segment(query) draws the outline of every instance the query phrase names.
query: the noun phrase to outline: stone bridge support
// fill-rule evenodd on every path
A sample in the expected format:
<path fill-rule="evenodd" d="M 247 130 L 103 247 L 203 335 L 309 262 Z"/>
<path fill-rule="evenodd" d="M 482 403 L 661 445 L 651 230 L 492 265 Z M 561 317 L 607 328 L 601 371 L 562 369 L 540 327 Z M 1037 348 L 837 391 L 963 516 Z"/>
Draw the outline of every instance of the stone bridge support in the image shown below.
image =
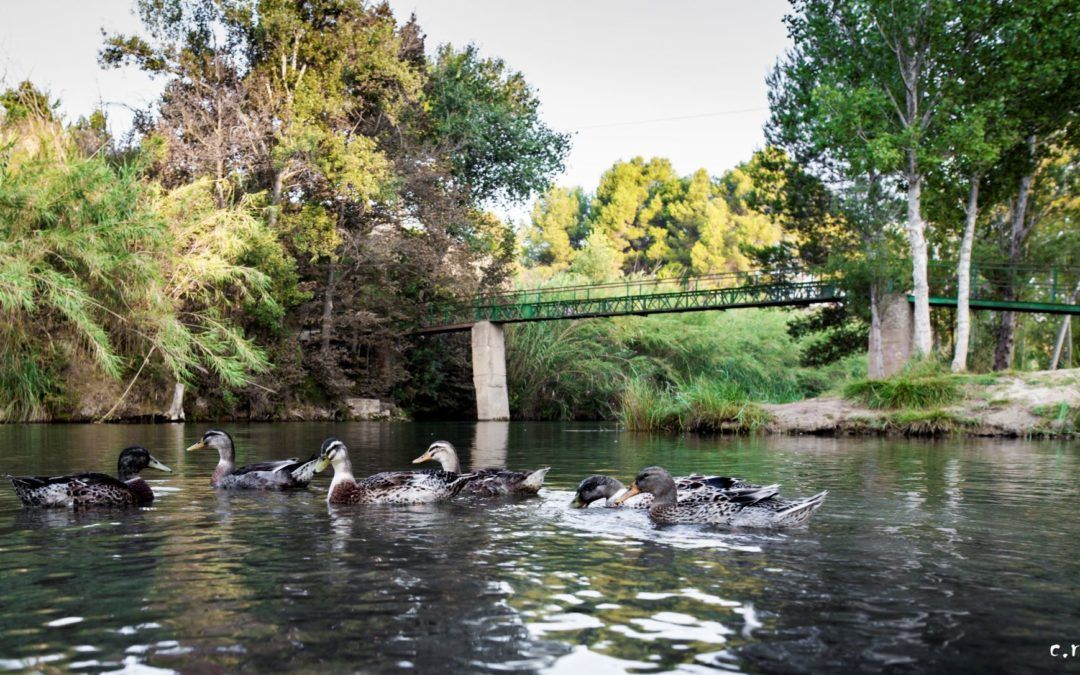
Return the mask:
<path fill-rule="evenodd" d="M 473 377 L 477 404 L 477 419 L 481 421 L 509 420 L 509 407 L 506 377 L 505 336 L 503 325 L 485 321 L 473 325 L 471 329 Z"/>
<path fill-rule="evenodd" d="M 868 378 L 873 379 L 886 378 L 902 370 L 911 357 L 914 325 L 914 311 L 906 293 L 883 293 L 878 301 L 877 311 L 880 321 L 880 334 L 876 345 L 873 329 L 871 335 L 868 357 Z"/>

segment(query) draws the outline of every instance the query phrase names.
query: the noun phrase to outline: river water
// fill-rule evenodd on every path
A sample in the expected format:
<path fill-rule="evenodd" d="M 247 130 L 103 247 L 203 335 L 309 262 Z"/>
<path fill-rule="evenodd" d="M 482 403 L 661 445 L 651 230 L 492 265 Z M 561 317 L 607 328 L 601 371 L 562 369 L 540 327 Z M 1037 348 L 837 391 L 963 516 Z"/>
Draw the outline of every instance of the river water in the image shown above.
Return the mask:
<path fill-rule="evenodd" d="M 159 497 L 152 508 L 90 512 L 24 510 L 6 484 L 0 493 L 0 669 L 61 671 L 212 672 L 247 670 L 598 673 L 726 670 L 751 672 L 1072 670 L 1077 662 L 1049 654 L 1051 645 L 1080 643 L 1080 445 L 1058 442 L 759 437 L 711 438 L 639 435 L 591 424 L 439 423 L 227 425 L 237 441 L 239 462 L 312 454 L 327 434 L 348 442 L 357 475 L 404 467 L 438 437 L 456 443 L 465 466 L 553 467 L 540 497 L 478 504 L 466 500 L 420 507 L 328 507 L 324 500 L 330 472 L 299 492 L 223 494 L 208 488 L 213 454 L 182 452 L 205 428 L 197 425 L 80 426 L 0 426 L 0 474 L 55 474 L 78 470 L 114 471 L 117 452 L 128 444 L 144 444 L 175 473 L 144 472 Z M 782 532 L 713 530 L 687 526 L 655 529 L 641 511 L 567 509 L 576 482 L 589 473 L 609 473 L 630 481 L 637 469 L 652 463 L 680 474 L 694 471 L 739 476 L 760 483 L 780 482 L 787 496 L 805 496 L 826 488 L 831 495 L 806 528 Z"/>

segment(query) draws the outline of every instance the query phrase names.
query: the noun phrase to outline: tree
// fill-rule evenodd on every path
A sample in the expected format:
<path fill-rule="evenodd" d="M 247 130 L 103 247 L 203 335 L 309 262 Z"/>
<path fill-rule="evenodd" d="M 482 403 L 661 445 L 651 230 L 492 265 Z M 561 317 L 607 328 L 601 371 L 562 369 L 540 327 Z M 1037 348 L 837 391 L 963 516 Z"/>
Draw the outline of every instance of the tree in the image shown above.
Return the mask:
<path fill-rule="evenodd" d="M 474 46 L 459 51 L 445 46 L 433 62 L 424 55 L 424 37 L 414 18 L 399 24 L 387 5 L 351 0 L 254 0 L 248 4 L 219 0 L 140 0 L 137 6 L 145 27 L 144 37 L 109 36 L 100 58 L 105 65 L 131 64 L 169 79 L 164 97 L 143 119 L 143 146 L 158 143 L 163 149 L 156 176 L 171 187 L 209 175 L 220 199 L 261 205 L 266 222 L 294 260 L 305 296 L 292 295 L 280 335 L 271 353 L 303 356 L 290 381 L 335 401 L 347 395 L 386 395 L 410 376 L 401 358 L 413 343 L 397 338 L 401 326 L 457 294 L 505 281 L 513 251 L 512 230 L 483 211 L 488 201 L 519 201 L 546 187 L 551 174 L 560 168 L 569 140 L 542 124 L 538 99 L 523 77 L 498 59 L 484 58 Z"/>
<path fill-rule="evenodd" d="M 569 267 L 588 234 L 586 219 L 589 211 L 589 198 L 580 187 L 568 188 L 553 186 L 533 203 L 530 226 L 526 234 L 525 257 L 530 264 L 546 266 L 557 272 Z"/>
<path fill-rule="evenodd" d="M 850 175 L 894 176 L 901 180 L 907 203 L 906 229 L 912 266 L 912 282 L 915 301 L 914 346 L 916 353 L 929 354 L 932 348 L 927 270 L 928 255 L 922 193 L 928 169 L 937 160 L 934 150 L 944 83 L 949 78 L 947 53 L 966 50 L 979 32 L 958 19 L 958 2 L 886 2 L 882 0 L 841 4 L 818 0 L 795 1 L 795 12 L 786 19 L 796 46 L 781 68 L 788 80 L 803 80 L 791 90 L 814 100 L 819 120 L 811 124 L 817 147 L 833 146 L 838 149 L 838 168 Z"/>
<path fill-rule="evenodd" d="M 453 174 L 472 202 L 479 204 L 494 200 L 522 201 L 547 187 L 551 176 L 561 171 L 569 146 L 569 136 L 551 130 L 539 117 L 539 98 L 520 72 L 511 71 L 501 59 L 481 57 L 476 46 L 471 44 L 460 50 L 444 44 L 439 50 L 425 88 L 425 97 L 430 109 L 431 140 L 443 147 L 453 166 Z"/>

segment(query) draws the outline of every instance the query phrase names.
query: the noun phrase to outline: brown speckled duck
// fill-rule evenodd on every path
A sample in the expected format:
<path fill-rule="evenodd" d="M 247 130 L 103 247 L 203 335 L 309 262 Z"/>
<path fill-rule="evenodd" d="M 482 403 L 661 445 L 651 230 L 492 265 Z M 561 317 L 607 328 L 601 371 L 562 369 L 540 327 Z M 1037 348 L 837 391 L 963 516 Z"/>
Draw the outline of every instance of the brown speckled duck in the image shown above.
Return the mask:
<path fill-rule="evenodd" d="M 513 494 L 537 494 L 550 467 L 545 467 L 539 469 L 523 471 L 516 471 L 500 468 L 486 468 L 472 472 L 475 477 L 464 486 L 462 493 L 484 497 L 492 497 Z M 430 461 L 438 461 L 444 471 L 461 474 L 460 460 L 453 445 L 447 441 L 440 440 L 432 443 L 424 454 L 412 461 L 415 464 Z"/>
<path fill-rule="evenodd" d="M 778 488 L 776 485 L 768 486 L 755 485 L 738 478 L 719 476 L 707 476 L 699 474 L 694 474 L 687 476 L 674 478 L 677 489 L 677 501 L 683 501 L 702 490 L 727 490 L 754 491 Z M 570 506 L 577 508 L 587 508 L 590 504 L 603 499 L 606 507 L 614 507 L 617 500 L 625 494 L 627 490 L 623 483 L 609 476 L 599 475 L 591 475 L 580 482 Z M 641 492 L 620 503 L 622 508 L 645 509 L 650 507 L 653 501 L 653 496 L 645 492 Z"/>
<path fill-rule="evenodd" d="M 392 471 L 378 473 L 358 481 L 354 478 L 346 444 L 335 438 L 327 438 L 322 445 L 320 455 L 315 466 L 315 472 L 324 470 L 328 466 L 333 465 L 334 475 L 328 493 L 327 502 L 333 504 L 417 504 L 444 501 L 459 493 L 466 484 L 475 477 L 471 474 L 460 475 L 456 473 L 438 470 L 428 471 Z"/>
<path fill-rule="evenodd" d="M 154 499 L 154 494 L 148 483 L 138 474 L 147 467 L 171 473 L 171 469 L 156 459 L 144 447 L 134 446 L 122 450 L 118 460 L 118 479 L 105 474 L 91 472 L 53 477 L 7 476 L 24 505 L 40 507 L 68 507 L 79 508 L 97 506 L 141 506 L 150 504 Z"/>
<path fill-rule="evenodd" d="M 618 504 L 642 492 L 652 493 L 654 499 L 649 509 L 651 520 L 664 524 L 701 524 L 755 527 L 787 527 L 804 523 L 820 507 L 828 493 L 822 492 L 802 500 L 774 500 L 776 493 L 775 485 L 761 491 L 717 490 L 700 490 L 689 499 L 678 500 L 676 483 L 665 469 L 654 466 L 643 469 L 637 476 L 628 491 L 614 503 Z"/>

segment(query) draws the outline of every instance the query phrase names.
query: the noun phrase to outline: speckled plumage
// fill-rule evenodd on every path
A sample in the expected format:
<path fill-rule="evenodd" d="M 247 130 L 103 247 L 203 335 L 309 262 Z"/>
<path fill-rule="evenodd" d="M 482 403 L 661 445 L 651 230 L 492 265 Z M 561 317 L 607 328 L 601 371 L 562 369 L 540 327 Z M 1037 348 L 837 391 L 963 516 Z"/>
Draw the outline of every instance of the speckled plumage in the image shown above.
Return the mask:
<path fill-rule="evenodd" d="M 152 503 L 154 495 L 148 483 L 138 475 L 141 470 L 149 466 L 166 471 L 171 470 L 155 459 L 144 448 L 133 446 L 122 451 L 118 460 L 118 478 L 95 472 L 49 477 L 23 476 L 8 476 L 18 497 L 25 505 L 37 507 L 82 508 L 94 506 L 143 506 Z"/>
<path fill-rule="evenodd" d="M 699 489 L 684 499 L 678 499 L 676 483 L 666 471 L 659 467 L 649 467 L 640 472 L 628 492 L 618 501 L 626 501 L 639 491 L 654 494 L 654 500 L 649 509 L 650 518 L 657 523 L 670 524 L 705 524 L 752 527 L 788 527 L 804 523 L 823 502 L 828 492 L 823 492 L 802 500 L 776 500 L 777 486 L 766 486 L 759 490 L 739 488 L 735 489 Z"/>
<path fill-rule="evenodd" d="M 296 458 L 283 460 L 254 463 L 237 468 L 235 464 L 235 447 L 231 435 L 221 430 L 213 429 L 206 432 L 200 441 L 189 447 L 188 451 L 209 448 L 217 449 L 219 453 L 219 462 L 211 476 L 210 483 L 212 487 L 223 489 L 243 489 L 276 490 L 306 487 L 314 475 L 315 456 L 306 462 Z"/>
<path fill-rule="evenodd" d="M 400 471 L 377 473 L 360 481 L 345 479 L 334 483 L 328 496 L 328 502 L 336 504 L 417 504 L 444 501 L 459 493 L 470 481 L 471 477 L 443 471 Z"/>
<path fill-rule="evenodd" d="M 572 506 L 579 508 L 584 508 L 596 501 L 605 500 L 605 505 L 609 507 L 615 506 L 614 502 L 626 492 L 627 488 L 615 478 L 601 475 L 593 475 L 584 479 L 579 483 Z M 687 476 L 674 478 L 677 488 L 677 500 L 682 501 L 698 491 L 718 489 L 727 490 L 737 489 L 762 490 L 772 486 L 755 485 L 738 478 L 721 476 L 707 476 L 699 474 L 694 474 Z M 623 508 L 648 509 L 653 501 L 653 495 L 642 492 L 629 498 L 619 505 Z"/>
<path fill-rule="evenodd" d="M 474 478 L 467 483 L 462 490 L 464 494 L 481 497 L 495 497 L 516 494 L 536 494 L 542 486 L 545 477 L 550 467 L 532 470 L 518 471 L 501 468 L 485 468 L 472 472 Z M 413 460 L 413 464 L 429 461 L 438 461 L 445 472 L 461 474 L 460 460 L 453 445 L 446 441 L 434 441 L 423 455 Z"/>
<path fill-rule="evenodd" d="M 459 493 L 466 484 L 474 478 L 473 474 L 461 474 L 439 470 L 427 471 L 393 471 L 377 473 L 358 482 L 353 475 L 346 445 L 338 439 L 329 438 L 324 441 L 315 470 L 320 471 L 331 465 L 334 469 L 334 477 L 328 492 L 327 502 L 333 504 L 418 504 L 444 501 Z"/>

